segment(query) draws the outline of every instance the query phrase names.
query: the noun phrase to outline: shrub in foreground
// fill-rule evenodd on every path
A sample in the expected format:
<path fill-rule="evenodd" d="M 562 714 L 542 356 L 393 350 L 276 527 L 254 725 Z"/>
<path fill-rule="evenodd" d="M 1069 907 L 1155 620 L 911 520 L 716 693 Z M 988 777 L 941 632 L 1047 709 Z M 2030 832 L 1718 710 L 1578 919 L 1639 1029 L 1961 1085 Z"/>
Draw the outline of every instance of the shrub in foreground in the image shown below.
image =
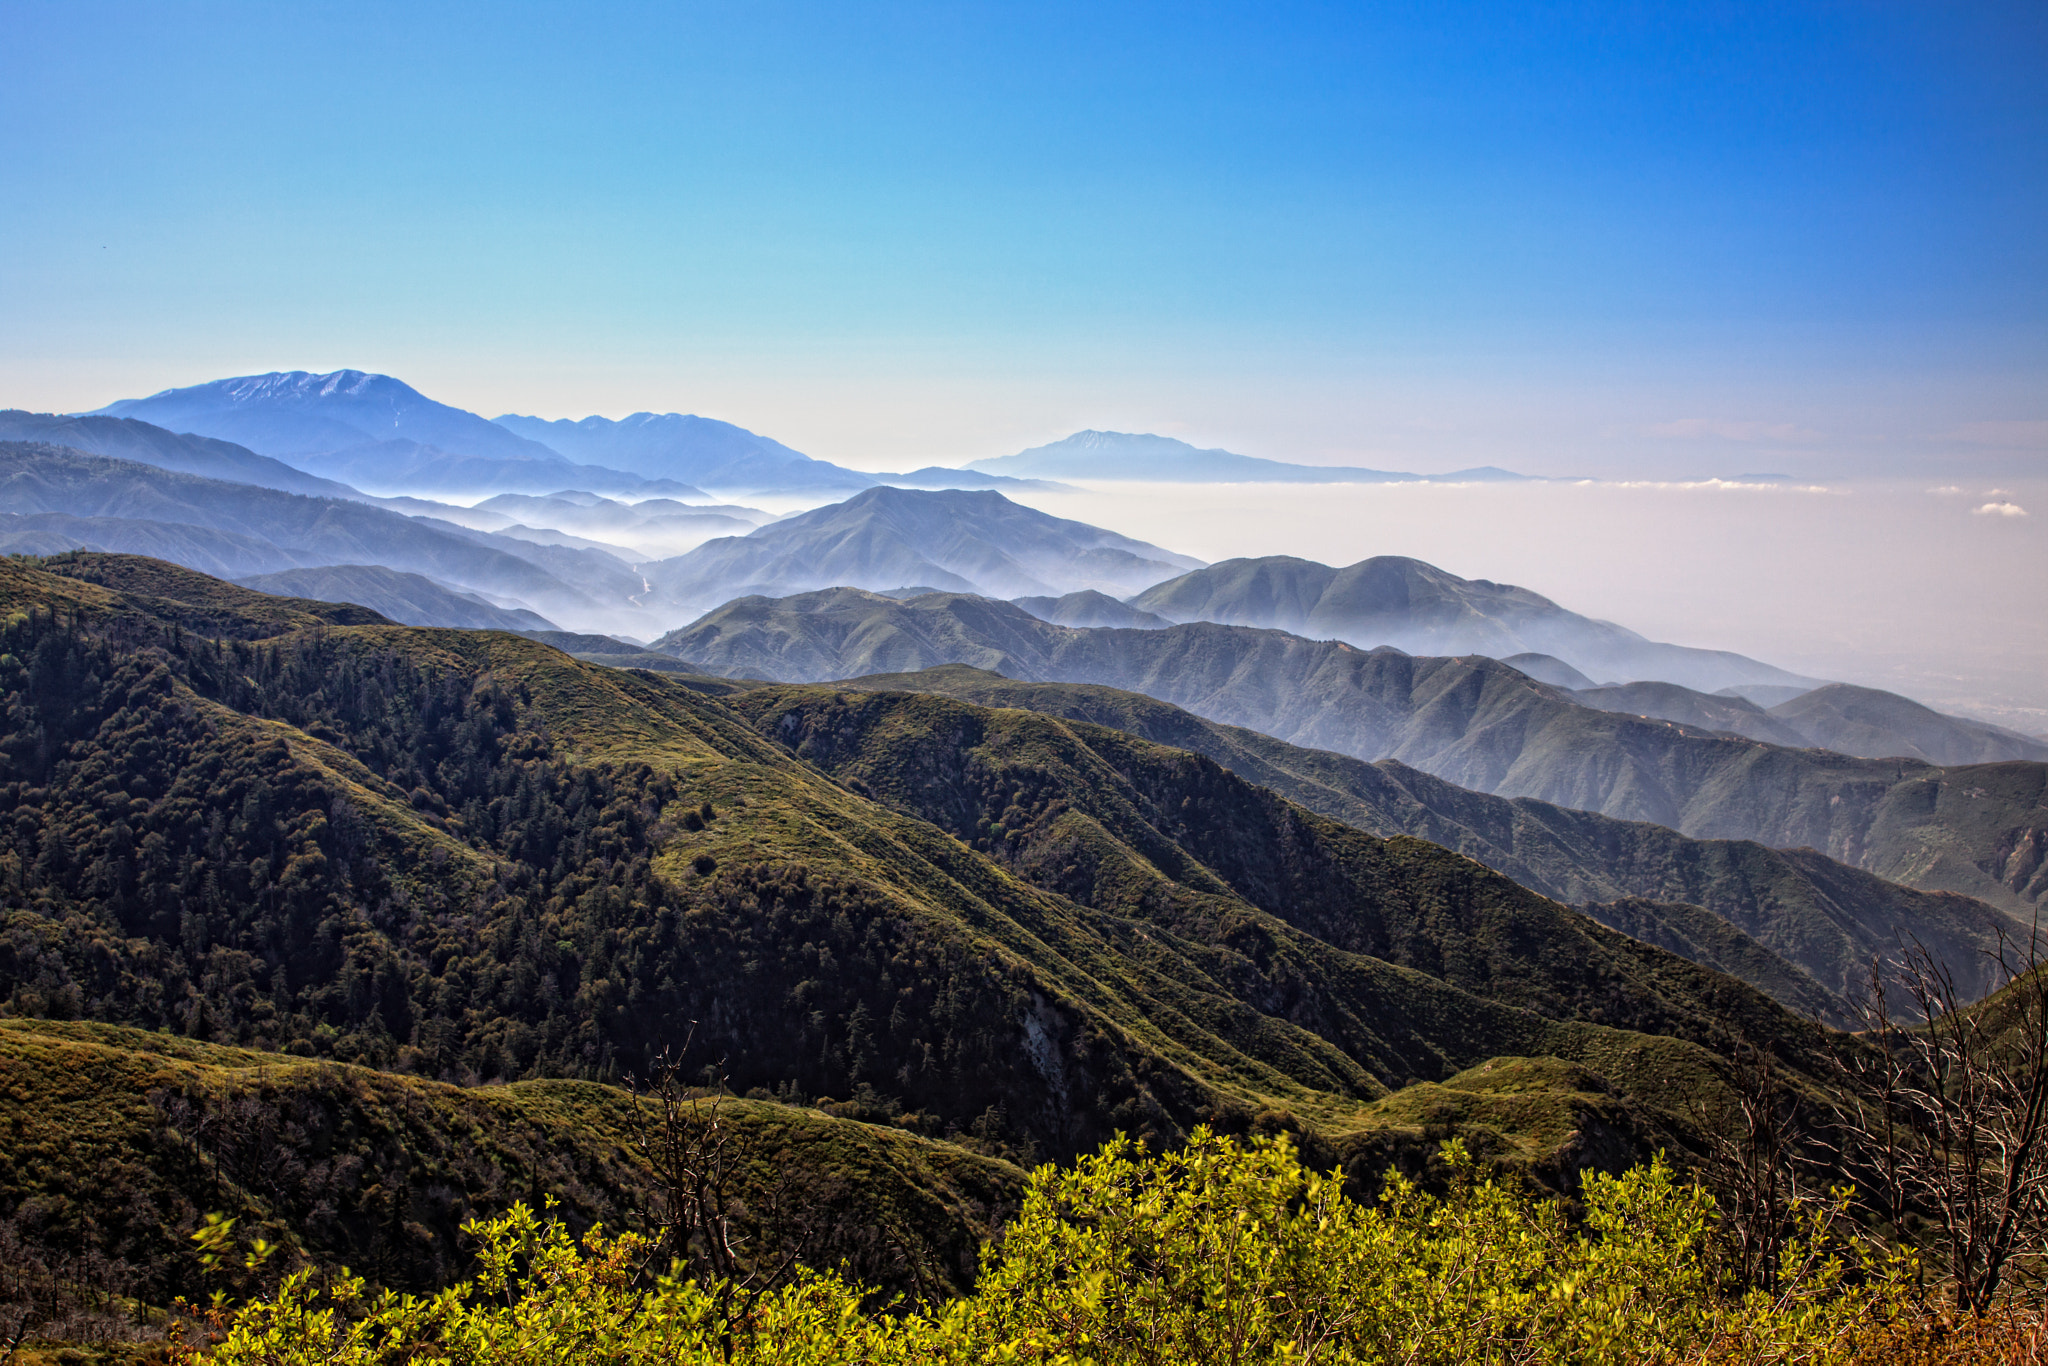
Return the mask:
<path fill-rule="evenodd" d="M 348 1276 L 322 1290 L 305 1271 L 235 1314 L 206 1360 L 236 1366 L 450 1362 L 492 1366 L 532 1363 L 1101 1363 L 1554 1363 L 1600 1361 L 1852 1361 L 1859 1330 L 1890 1317 L 1910 1268 L 1894 1260 L 1866 1261 L 1830 1239 L 1820 1213 L 1792 1247 L 1775 1294 L 1736 1291 L 1724 1284 L 1711 1197 L 1658 1163 L 1617 1177 L 1588 1176 L 1582 1221 L 1569 1225 L 1554 1202 L 1481 1176 L 1454 1144 L 1448 1150 L 1460 1178 L 1436 1198 L 1397 1178 L 1373 1206 L 1346 1198 L 1337 1177 L 1309 1172 L 1282 1141 L 1244 1148 L 1201 1131 L 1185 1149 L 1154 1158 L 1119 1140 L 1069 1169 L 1041 1168 L 973 1295 L 941 1305 L 865 1310 L 862 1290 L 829 1273 L 807 1271 L 773 1290 L 732 1294 L 732 1286 L 641 1275 L 645 1240 L 594 1232 L 577 1244 L 562 1226 L 523 1208 L 469 1227 L 481 1246 L 475 1279 L 434 1296 L 370 1296 Z"/>

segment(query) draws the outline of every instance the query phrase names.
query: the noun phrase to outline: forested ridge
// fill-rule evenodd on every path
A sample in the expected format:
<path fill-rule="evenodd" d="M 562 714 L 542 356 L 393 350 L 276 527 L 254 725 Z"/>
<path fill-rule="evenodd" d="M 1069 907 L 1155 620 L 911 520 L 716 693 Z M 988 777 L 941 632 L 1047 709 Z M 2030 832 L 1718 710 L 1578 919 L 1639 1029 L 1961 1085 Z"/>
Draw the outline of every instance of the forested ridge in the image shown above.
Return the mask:
<path fill-rule="evenodd" d="M 952 1191 L 936 1202 L 900 1197 L 888 1246 L 847 1243 L 885 1283 L 963 1286 L 1022 1162 L 1069 1161 L 1122 1133 L 1168 1151 L 1196 1132 L 1284 1134 L 1367 1196 L 1395 1169 L 1440 1175 L 1438 1143 L 1457 1136 L 1477 1160 L 1570 1192 L 1587 1169 L 1618 1171 L 1662 1151 L 1706 1163 L 1737 1055 L 1763 1059 L 1795 1096 L 1829 1086 L 1830 1038 L 1745 984 L 1624 936 L 1437 845 L 1376 837 L 1305 810 L 1200 756 L 1078 721 L 936 697 L 817 688 L 749 688 L 714 698 L 671 676 L 597 666 L 512 634 L 396 627 L 358 609 L 266 597 L 153 561 L 85 553 L 0 567 L 0 1096 L 26 1159 L 0 1163 L 0 1222 L 63 1256 L 110 1258 L 154 1295 L 200 1283 L 191 1239 L 211 1207 L 287 1241 L 293 1256 L 424 1289 L 459 1272 L 462 1220 L 561 1197 L 572 1226 L 647 1227 L 654 1180 L 625 1083 L 657 1077 L 752 1099 L 733 1133 L 817 1131 L 816 1161 L 750 1150 L 760 1171 L 802 1171 L 820 1209 L 870 1184 L 869 1134 L 930 1145 L 876 1189 Z M 583 1087 L 528 1093 L 523 1110 L 481 1103 L 520 1087 Z M 105 1079 L 80 1092 L 67 1069 Z"/>

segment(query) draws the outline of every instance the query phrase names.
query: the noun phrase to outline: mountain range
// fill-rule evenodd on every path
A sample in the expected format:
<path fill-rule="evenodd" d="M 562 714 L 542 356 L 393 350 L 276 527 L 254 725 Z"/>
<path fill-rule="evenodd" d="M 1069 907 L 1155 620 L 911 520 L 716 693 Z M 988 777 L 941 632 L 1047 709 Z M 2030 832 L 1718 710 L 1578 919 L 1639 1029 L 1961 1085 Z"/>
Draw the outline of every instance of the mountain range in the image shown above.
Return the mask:
<path fill-rule="evenodd" d="M 578 460 L 629 471 L 651 478 L 669 478 L 738 496 L 772 490 L 847 494 L 874 485 L 875 477 L 809 457 L 773 440 L 723 421 L 685 414 L 640 412 L 616 421 L 597 416 L 552 421 L 509 413 L 494 420 L 499 427 Z"/>
<path fill-rule="evenodd" d="M 1647 717 L 1593 709 L 1497 660 L 1476 656 L 1432 658 L 1246 627 L 1193 622 L 1158 630 L 1056 627 L 1011 604 L 955 593 L 896 600 L 848 588 L 782 598 L 742 598 L 655 642 L 655 648 L 731 676 L 822 681 L 964 663 L 1023 680 L 1098 684 L 1153 696 L 1211 720 L 1371 761 L 1391 757 L 1468 789 L 1662 825 L 1696 838 L 1749 839 L 1777 848 L 1813 847 L 1854 867 L 1922 889 L 1957 891 L 2029 919 L 2048 892 L 2048 763 L 2017 761 L 1946 768 L 1911 759 L 1864 759 L 1813 749 L 1794 749 Z"/>
<path fill-rule="evenodd" d="M 1346 466 L 1301 465 L 1241 455 L 1217 448 L 1205 449 L 1165 436 L 1087 430 L 1013 455 L 968 461 L 969 470 L 1014 477 L 1062 480 L 1122 480 L 1160 482 L 1202 482 L 1377 483 L 1430 481 L 1459 482 L 1513 480 L 1525 477 L 1496 467 L 1478 467 L 1435 476 Z"/>
<path fill-rule="evenodd" d="M 1617 932 L 1436 845 L 1370 835 L 1309 811 L 1198 756 L 1096 725 L 940 697 L 777 686 L 712 698 L 656 675 L 596 666 L 513 634 L 401 628 L 350 608 L 319 613 L 149 560 L 76 555 L 0 569 L 0 703 L 13 715 L 0 783 L 23 794 L 3 835 L 21 877 L 0 886 L 0 910 L 37 933 L 0 942 L 0 989 L 26 1014 L 56 1013 L 450 1077 L 606 1077 L 639 1070 L 697 1020 L 696 1048 L 727 1060 L 732 1086 L 856 1098 L 866 1115 L 1065 1156 L 1120 1129 L 1169 1139 L 1197 1122 L 1279 1105 L 1336 1133 L 1387 1128 L 1375 1107 L 1392 1089 L 1508 1055 L 1562 1057 L 1599 1070 L 1652 1131 L 1685 1124 L 1686 1105 L 1717 1086 L 1714 1057 L 1740 1034 L 1799 1068 L 1815 1063 L 1818 1032 L 1746 985 Z"/>
<path fill-rule="evenodd" d="M 781 595 L 834 585 L 887 589 L 913 585 L 985 593 L 999 597 L 1061 594 L 1083 588 L 1123 595 L 1202 563 L 1141 541 L 1020 506 L 991 491 L 917 491 L 878 486 L 837 503 L 776 522 L 743 536 L 713 540 L 682 556 L 642 567 L 650 583 L 675 602 L 706 607 L 737 597 L 762 594 Z"/>
<path fill-rule="evenodd" d="M 1894 953 L 1907 935 L 1928 946 L 1973 997 L 1996 985 L 1990 957 L 2012 924 L 1991 905 L 1955 894 L 1920 892 L 1848 867 L 1811 850 L 1775 850 L 1751 840 L 1693 840 L 1663 826 L 1614 819 L 1526 798 L 1507 799 L 1469 791 L 1390 759 L 1373 764 L 1332 752 L 1299 748 L 1253 730 L 1219 724 L 1142 694 L 1092 685 L 1018 681 L 961 664 L 841 681 L 835 687 L 937 693 L 985 706 L 1022 708 L 1125 731 L 1152 742 L 1198 753 L 1305 807 L 1383 837 L 1410 835 L 1456 850 L 1609 925 L 1744 980 L 1796 1011 L 1848 1024 L 1872 957 Z"/>
<path fill-rule="evenodd" d="M 1642 682 L 1568 690 L 1575 701 L 1599 709 L 1677 721 L 1687 725 L 1783 745 L 1818 748 L 1866 758 L 1907 757 L 1945 765 L 1999 762 L 2012 759 L 2048 761 L 2048 742 L 1987 723 L 1949 716 L 1890 692 L 1841 683 L 1794 691 L 1793 697 L 1767 708 L 1730 692 L 1708 695 L 1670 683 Z"/>
<path fill-rule="evenodd" d="M 610 554 L 541 545 L 393 512 L 348 499 L 308 496 L 168 471 L 154 466 L 34 443 L 0 442 L 0 505 L 16 511 L 0 523 L 0 544 L 27 551 L 38 537 L 133 553 L 154 552 L 231 578 L 327 565 L 374 565 L 420 575 L 487 597 L 503 596 L 533 609 L 579 621 L 634 617 L 633 595 L 645 593 L 645 582 Z"/>
<path fill-rule="evenodd" d="M 1812 687 L 1821 683 L 1733 653 L 1655 643 L 1628 629 L 1573 613 L 1527 588 L 1459 577 L 1417 559 L 1377 556 L 1340 569 L 1288 555 L 1224 561 L 1150 587 L 1130 600 L 1133 606 L 1174 622 L 1203 621 L 1270 628 L 1318 639 L 1336 639 L 1367 648 L 1388 645 L 1416 654 L 1481 654 L 1500 659 L 1530 651 L 1551 655 L 1596 680 L 1663 680 L 1703 691 L 1758 684 Z"/>

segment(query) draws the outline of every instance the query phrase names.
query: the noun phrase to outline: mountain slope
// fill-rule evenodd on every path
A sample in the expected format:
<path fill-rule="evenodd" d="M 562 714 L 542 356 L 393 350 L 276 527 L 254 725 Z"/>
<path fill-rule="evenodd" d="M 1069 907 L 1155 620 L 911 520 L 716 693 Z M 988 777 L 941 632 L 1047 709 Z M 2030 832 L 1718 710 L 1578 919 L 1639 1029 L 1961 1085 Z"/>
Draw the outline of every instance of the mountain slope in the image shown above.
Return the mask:
<path fill-rule="evenodd" d="M 1055 624 L 1073 626 L 1101 626 L 1139 628 L 1162 628 L 1169 624 L 1164 619 L 1139 610 L 1094 590 L 1081 590 L 1058 597 L 1019 597 L 1011 602 L 1042 620 Z"/>
<path fill-rule="evenodd" d="M 1013 455 L 969 462 L 968 469 L 1015 477 L 1060 479 L 1201 482 L 1385 483 L 1424 480 L 1519 479 L 1518 475 L 1491 466 L 1432 476 L 1350 467 L 1301 465 L 1235 454 L 1221 449 L 1201 449 L 1175 438 L 1089 430 Z"/>
<path fill-rule="evenodd" d="M 638 412 L 616 422 L 599 416 L 551 421 L 512 414 L 500 415 L 495 422 L 512 433 L 545 444 L 577 460 L 734 493 L 858 490 L 876 483 L 871 476 L 818 460 L 736 425 L 694 415 Z"/>
<path fill-rule="evenodd" d="M 349 486 L 302 471 L 286 463 L 224 440 L 175 433 L 141 420 L 101 416 L 72 416 L 0 410 L 0 440 L 44 443 L 147 464 L 172 471 L 308 495 L 360 499 L 364 496 Z"/>
<path fill-rule="evenodd" d="M 419 575 L 366 565 L 337 565 L 252 576 L 236 580 L 242 587 L 292 597 L 361 604 L 402 625 L 543 632 L 555 631 L 552 623 L 530 611 L 502 608 Z"/>
<path fill-rule="evenodd" d="M 1123 730 L 1154 742 L 1202 754 L 1239 775 L 1318 812 L 1380 836 L 1409 835 L 1454 849 L 1545 895 L 1580 906 L 1604 923 L 1745 980 L 1796 1010 L 1846 1023 L 1874 956 L 1895 954 L 1909 936 L 1927 945 L 1973 996 L 1996 984 L 1988 959 L 2007 920 L 1986 904 L 1952 894 L 1915 891 L 1834 862 L 1810 850 L 1775 851 L 1752 841 L 1694 840 L 1654 823 L 1626 822 L 1523 798 L 1511 800 L 1465 790 L 1390 759 L 1373 764 L 1335 753 L 1298 748 L 1254 731 L 1209 721 L 1150 697 L 1100 686 L 1018 681 L 956 664 L 914 673 L 856 678 L 834 686 L 938 693 L 986 706 L 1022 708 Z M 1700 924 L 1701 910 L 1724 923 L 1717 928 Z"/>
<path fill-rule="evenodd" d="M 1352 831 L 1234 779 L 1210 762 L 1113 732 L 927 697 L 892 701 L 819 689 L 716 700 L 651 675 L 582 664 L 549 647 L 507 634 L 332 623 L 279 601 L 148 561 L 90 556 L 56 565 L 0 564 L 1 839 L 0 989 L 15 1014 L 64 1014 L 449 1078 L 617 1077 L 695 1029 L 698 1049 L 727 1059 L 734 1086 L 838 1097 L 924 1132 L 964 1131 L 1019 1151 L 1071 1154 L 1119 1128 L 1168 1140 L 1199 1119 L 1281 1105 L 1317 1125 L 1365 1123 L 1365 1103 L 1406 1078 L 1442 1079 L 1496 1055 L 1558 1055 L 1604 1072 L 1643 1113 L 1677 1115 L 1713 1083 L 1713 1056 L 1739 1031 L 1801 1068 L 1818 1037 L 1748 987 L 1616 934 L 1441 848 Z M 1004 821 L 1000 848 L 972 811 Z M 767 734 L 816 752 L 823 770 Z"/>
<path fill-rule="evenodd" d="M 1849 865 L 1922 890 L 1961 892 L 2028 920 L 2048 892 L 2048 765 L 2026 762 L 1941 768 L 1906 760 L 1871 760 L 1714 734 L 1660 720 L 1593 710 L 1493 659 L 1416 657 L 1248 628 L 1196 623 L 1149 631 L 1051 626 L 1010 605 L 954 594 L 898 602 L 844 589 L 782 599 L 744 598 L 662 638 L 657 647 L 729 675 L 807 682 L 961 662 L 1021 679 L 1098 684 L 1148 694 L 1212 720 L 1249 728 L 1298 745 L 1370 759 L 1393 757 L 1469 789 L 1667 826 L 1696 838 L 1751 839 L 1776 848 L 1809 846 Z"/>
<path fill-rule="evenodd" d="M 331 564 L 378 564 L 483 592 L 509 595 L 551 614 L 582 618 L 627 611 L 629 595 L 643 591 L 642 581 L 609 556 L 535 545 L 426 519 L 408 517 L 349 500 L 310 497 L 166 471 L 150 466 L 41 445 L 0 442 L 0 499 L 20 512 L 203 528 L 233 540 L 194 541 L 210 556 L 225 560 L 230 546 L 260 543 L 273 547 L 282 563 L 249 564 L 240 574 Z M 172 546 L 160 526 L 137 527 L 125 540 L 112 536 L 113 528 L 97 527 L 90 539 L 98 544 Z"/>
<path fill-rule="evenodd" d="M 571 1227 L 643 1228 L 656 1183 L 634 1143 L 634 1102 L 622 1089 L 585 1082 L 541 1079 L 498 1086 L 460 1086 L 384 1071 L 97 1023 L 14 1017 L 0 1022 L 0 1122 L 11 1138 L 0 1150 L 0 1216 L 13 1221 L 13 1234 L 58 1254 L 97 1255 L 124 1269 L 130 1294 L 155 1305 L 213 1288 L 191 1236 L 210 1212 L 327 1265 L 347 1265 L 387 1288 L 427 1292 L 453 1281 L 471 1260 L 460 1225 L 545 1192 Z M 831 1215 L 818 1260 L 851 1254 L 879 1284 L 912 1289 L 911 1268 L 875 1254 L 874 1227 L 887 1227 L 946 1284 L 971 1282 L 977 1247 L 1019 1197 L 1025 1174 L 1008 1162 L 909 1132 L 757 1100 L 727 1100 L 720 1112 L 737 1145 L 768 1160 L 746 1178 L 748 1198 L 795 1196 Z"/>
<path fill-rule="evenodd" d="M 1779 720 L 1762 708 L 1738 696 L 1707 694 L 1675 684 L 1654 681 L 1567 689 L 1572 700 L 1595 709 L 1670 720 L 1699 729 L 1739 735 L 1777 745 L 1803 747 L 1816 743 L 1798 727 Z"/>
<path fill-rule="evenodd" d="M 744 536 L 716 539 L 683 556 L 644 567 L 649 580 L 676 602 L 707 605 L 748 594 L 797 592 L 837 585 L 878 590 L 921 585 L 1002 596 L 1053 595 L 1087 587 L 1125 594 L 1198 561 L 1083 523 L 1056 518 L 1015 504 L 991 491 L 924 491 L 877 487 L 844 501 L 777 522 Z"/>
<path fill-rule="evenodd" d="M 1652 642 L 1626 628 L 1573 613 L 1524 587 L 1461 578 L 1419 560 L 1383 555 L 1340 568 L 1286 556 L 1224 561 L 1152 587 L 1131 600 L 1132 605 L 1175 622 L 1203 621 L 1277 629 L 1317 639 L 1338 639 L 1366 648 L 1388 645 L 1419 655 L 1483 654 L 1499 659 L 1526 652 L 1551 655 L 1596 680 L 1661 680 L 1708 692 L 1734 685 L 1759 683 L 1814 686 L 1817 682 L 1736 654 Z"/>
<path fill-rule="evenodd" d="M 1993 763 L 2011 759 L 2048 760 L 2048 742 L 1986 723 L 1945 715 L 1896 694 L 1847 684 L 1829 684 L 1769 708 L 1769 717 L 1804 734 L 1809 743 L 1840 752 L 1871 757 L 1904 756 L 1942 765 Z"/>
<path fill-rule="evenodd" d="M 81 517 L 60 513 L 0 514 L 0 553 L 48 555 L 76 549 L 142 555 L 171 561 L 217 577 L 230 578 L 288 570 L 316 557 L 288 550 L 259 537 L 182 523 L 119 517 Z"/>

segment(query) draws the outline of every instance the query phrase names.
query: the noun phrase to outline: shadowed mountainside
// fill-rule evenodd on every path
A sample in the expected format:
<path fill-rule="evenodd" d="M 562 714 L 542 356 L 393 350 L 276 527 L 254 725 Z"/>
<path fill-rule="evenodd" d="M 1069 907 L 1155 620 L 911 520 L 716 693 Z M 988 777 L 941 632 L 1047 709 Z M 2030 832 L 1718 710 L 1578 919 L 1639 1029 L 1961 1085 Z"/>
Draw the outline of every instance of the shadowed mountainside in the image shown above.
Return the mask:
<path fill-rule="evenodd" d="M 470 1260 L 460 1225 L 545 1192 L 571 1227 L 643 1228 L 656 1184 L 634 1141 L 634 1101 L 618 1087 L 550 1078 L 495 1086 L 460 1086 L 356 1066 L 96 1023 L 11 1018 L 0 1022 L 0 1119 L 11 1138 L 0 1150 L 0 1212 L 20 1238 L 73 1255 L 96 1254 L 125 1269 L 129 1292 L 155 1304 L 206 1294 L 211 1284 L 190 1236 L 210 1212 L 235 1218 L 244 1238 L 260 1233 L 295 1253 L 350 1267 L 383 1287 L 424 1292 L 452 1282 Z M 891 1289 L 913 1288 L 909 1256 L 946 1285 L 971 1284 L 977 1248 L 1018 1200 L 1025 1173 L 1004 1160 L 893 1128 L 757 1100 L 728 1100 L 720 1108 L 737 1141 L 758 1156 L 743 1180 L 748 1197 L 794 1200 L 827 1215 L 814 1246 L 822 1261 L 848 1255 Z"/>
<path fill-rule="evenodd" d="M 1953 970 L 1967 995 L 1980 995 L 1996 982 L 1986 955 L 2014 925 L 1989 905 L 1956 894 L 1919 892 L 1843 865 L 1810 850 L 1772 850 L 1753 841 L 1695 840 L 1656 824 L 1627 822 L 1527 799 L 1508 799 L 1468 791 L 1393 760 L 1370 764 L 1347 755 L 1295 747 L 1252 730 L 1219 724 L 1141 694 L 1088 685 L 1015 681 L 957 664 L 920 672 L 853 679 L 833 686 L 938 693 L 986 706 L 1022 708 L 1122 730 L 1157 743 L 1201 753 L 1246 779 L 1321 813 L 1381 836 L 1410 835 L 1455 849 L 1544 894 L 1585 908 L 1596 920 L 1748 981 L 1792 1008 L 1846 1023 L 1874 955 L 1896 955 L 1910 938 L 1924 943 Z M 1702 908 L 1723 925 L 1702 925 Z"/>

